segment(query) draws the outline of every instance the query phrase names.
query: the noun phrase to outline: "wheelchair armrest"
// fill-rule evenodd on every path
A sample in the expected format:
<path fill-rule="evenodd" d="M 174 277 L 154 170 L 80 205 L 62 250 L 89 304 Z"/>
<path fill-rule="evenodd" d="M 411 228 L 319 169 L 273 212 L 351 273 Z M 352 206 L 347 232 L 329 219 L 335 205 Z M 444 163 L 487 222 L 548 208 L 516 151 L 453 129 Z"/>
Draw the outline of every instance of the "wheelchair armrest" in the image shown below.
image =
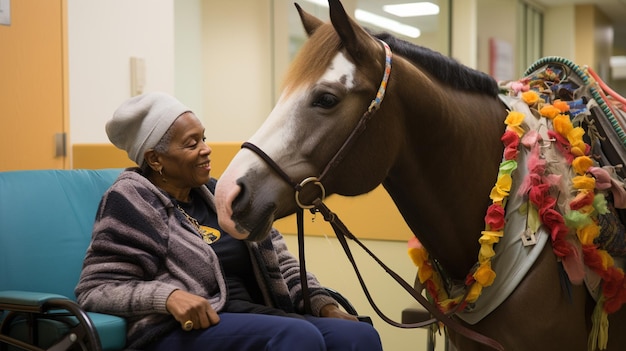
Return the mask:
<path fill-rule="evenodd" d="M 68 298 L 62 295 L 47 293 L 34 292 L 26 291 L 8 290 L 6 291 L 0 291 L 0 310 L 1 310 L 36 313 L 37 312 L 41 312 L 46 303 L 52 300 L 54 301 L 63 300 L 69 300 Z"/>
<path fill-rule="evenodd" d="M 36 292 L 11 290 L 9 291 L 0 291 L 0 310 L 6 311 L 4 318 L 0 323 L 0 342 L 5 342 L 28 349 L 25 343 L 11 338 L 7 335 L 11 322 L 19 315 L 35 315 L 41 318 L 49 317 L 54 318 L 56 314 L 61 313 L 75 318 L 79 323 L 71 328 L 71 332 L 56 345 L 58 347 L 69 347 L 77 340 L 85 340 L 90 350 L 98 351 L 101 349 L 101 345 L 98 333 L 89 316 L 76 302 L 62 295 Z"/>

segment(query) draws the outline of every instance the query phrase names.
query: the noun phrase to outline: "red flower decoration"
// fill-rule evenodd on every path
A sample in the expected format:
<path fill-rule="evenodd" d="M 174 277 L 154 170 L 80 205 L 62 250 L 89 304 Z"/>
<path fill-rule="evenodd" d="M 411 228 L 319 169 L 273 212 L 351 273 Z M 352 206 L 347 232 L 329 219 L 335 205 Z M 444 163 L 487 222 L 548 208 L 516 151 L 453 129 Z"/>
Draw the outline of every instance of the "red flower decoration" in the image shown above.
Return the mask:
<path fill-rule="evenodd" d="M 551 208 L 544 209 L 539 209 L 539 214 L 542 222 L 549 228 L 552 235 L 552 239 L 555 240 L 563 235 L 566 235 L 568 231 L 563 218 L 559 212 Z"/>
<path fill-rule="evenodd" d="M 571 153 L 569 141 L 558 133 L 553 131 L 548 131 L 549 137 L 555 139 L 556 141 L 555 145 L 560 152 L 565 157 L 568 164 L 571 164 L 575 156 Z"/>
<path fill-rule="evenodd" d="M 515 131 L 511 130 L 506 130 L 501 139 L 505 147 L 503 158 L 507 160 L 513 160 L 517 158 L 518 154 L 519 136 Z"/>
<path fill-rule="evenodd" d="M 586 206 L 592 205 L 594 200 L 594 193 L 590 191 L 582 191 L 577 194 L 577 195 L 570 203 L 570 208 L 573 210 L 578 210 Z"/>
<path fill-rule="evenodd" d="M 517 133 L 511 130 L 506 130 L 502 137 L 501 136 L 501 140 L 505 146 L 513 146 L 517 147 L 519 143 L 519 137 Z"/>
<path fill-rule="evenodd" d="M 552 243 L 553 251 L 557 256 L 561 257 L 565 257 L 571 254 L 573 250 L 570 243 L 564 240 L 557 240 Z"/>
<path fill-rule="evenodd" d="M 595 245 L 583 245 L 583 255 L 585 264 L 591 268 L 595 271 L 602 270 L 602 260 L 596 249 Z"/>
<path fill-rule="evenodd" d="M 505 224 L 505 210 L 501 205 L 497 204 L 491 204 L 487 210 L 487 213 L 485 217 L 485 223 L 489 226 L 491 230 L 495 231 L 499 231 L 503 229 Z"/>
<path fill-rule="evenodd" d="M 549 188 L 549 184 L 543 184 L 539 183 L 531 188 L 529 192 L 529 200 L 536 206 L 542 208 L 545 200 L 545 196 Z M 531 182 L 540 182 L 541 178 L 537 176 L 531 178 Z"/>

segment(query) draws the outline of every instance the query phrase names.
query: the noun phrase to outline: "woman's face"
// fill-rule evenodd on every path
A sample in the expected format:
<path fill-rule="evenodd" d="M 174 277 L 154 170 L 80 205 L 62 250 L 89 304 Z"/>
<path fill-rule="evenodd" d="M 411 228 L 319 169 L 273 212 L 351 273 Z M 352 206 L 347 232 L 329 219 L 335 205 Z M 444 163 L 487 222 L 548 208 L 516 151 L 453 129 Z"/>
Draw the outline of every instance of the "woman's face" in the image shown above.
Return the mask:
<path fill-rule="evenodd" d="M 212 151 L 210 147 L 205 144 L 204 128 L 198 118 L 192 112 L 187 112 L 177 118 L 172 127 L 172 138 L 167 152 L 159 155 L 159 159 L 163 167 L 163 175 L 167 180 L 168 187 L 175 187 L 179 190 L 188 189 L 206 184 L 210 178 L 210 161 L 209 156 Z"/>

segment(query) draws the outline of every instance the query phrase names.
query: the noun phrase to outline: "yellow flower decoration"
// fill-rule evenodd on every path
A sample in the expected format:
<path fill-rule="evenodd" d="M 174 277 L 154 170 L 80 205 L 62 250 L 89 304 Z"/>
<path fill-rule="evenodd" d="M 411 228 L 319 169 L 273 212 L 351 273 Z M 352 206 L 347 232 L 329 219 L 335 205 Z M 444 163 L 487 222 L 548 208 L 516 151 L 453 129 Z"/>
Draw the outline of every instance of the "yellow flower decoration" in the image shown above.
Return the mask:
<path fill-rule="evenodd" d="M 568 140 L 572 146 L 580 147 L 582 143 L 584 149 L 584 144 L 583 137 L 585 133 L 584 129 L 580 127 L 576 127 L 571 129 L 567 135 Z"/>
<path fill-rule="evenodd" d="M 573 128 L 572 124 L 568 116 L 562 114 L 557 116 L 553 119 L 553 124 L 554 130 L 560 134 L 561 135 L 566 137 Z"/>
<path fill-rule="evenodd" d="M 479 238 L 479 242 L 481 245 L 478 258 L 480 263 L 487 261 L 492 257 L 495 256 L 495 252 L 493 248 L 494 244 L 499 242 L 501 237 L 503 237 L 504 233 L 503 231 L 482 231 L 482 236 Z"/>
<path fill-rule="evenodd" d="M 511 188 L 512 184 L 512 179 L 510 174 L 502 174 L 498 179 L 496 183 L 491 192 L 490 197 L 494 202 L 499 202 L 503 201 L 503 199 L 507 197 Z"/>
<path fill-rule="evenodd" d="M 473 276 L 478 283 L 484 287 L 490 286 L 493 282 L 495 280 L 496 274 L 491 268 L 490 262 L 486 262 L 488 263 L 481 264 Z"/>
<path fill-rule="evenodd" d="M 522 100 L 528 105 L 531 106 L 538 102 L 539 100 L 539 96 L 535 91 L 531 90 L 528 91 L 524 92 L 523 92 L 521 96 Z"/>
<path fill-rule="evenodd" d="M 516 111 L 510 111 L 505 120 L 505 124 L 510 125 L 520 125 L 524 120 L 525 116 L 523 113 Z"/>
<path fill-rule="evenodd" d="M 479 284 L 473 284 L 470 288 L 468 295 L 466 300 L 470 303 L 472 303 L 476 301 L 480 295 L 483 287 Z"/>
<path fill-rule="evenodd" d="M 571 153 L 576 156 L 581 156 L 585 155 L 586 147 L 586 143 L 582 140 L 585 133 L 583 128 L 579 127 L 575 127 L 567 134 L 567 138 L 571 145 L 570 150 Z"/>
<path fill-rule="evenodd" d="M 516 111 L 510 111 L 505 120 L 505 124 L 507 125 L 507 129 L 514 131 L 521 137 L 525 132 L 521 126 L 521 124 L 524 120 L 524 114 L 520 112 Z"/>
<path fill-rule="evenodd" d="M 603 266 L 605 270 L 614 265 L 614 261 L 611 255 L 605 250 L 599 250 L 597 251 L 600 256 L 601 257 Z"/>
<path fill-rule="evenodd" d="M 502 231 L 490 231 L 486 230 L 481 232 L 482 236 L 479 239 L 479 243 L 484 244 L 490 244 L 497 243 L 502 236 L 503 238 L 504 232 Z"/>
<path fill-rule="evenodd" d="M 594 223 L 590 224 L 582 227 L 577 230 L 577 235 L 582 245 L 593 245 L 594 238 L 597 238 L 600 233 L 600 229 L 598 225 Z"/>
<path fill-rule="evenodd" d="M 572 178 L 573 187 L 576 189 L 582 189 L 593 190 L 595 187 L 595 179 L 591 177 L 587 176 L 576 176 Z"/>
<path fill-rule="evenodd" d="M 587 170 L 594 165 L 593 161 L 590 157 L 586 156 L 579 156 L 581 157 L 576 157 L 572 162 L 572 166 L 576 174 L 580 175 L 584 175 L 587 171 Z"/>
<path fill-rule="evenodd" d="M 427 251 L 425 249 L 421 248 L 410 247 L 409 249 L 408 247 L 408 252 L 409 256 L 413 262 L 416 266 L 420 265 L 427 261 L 429 256 Z"/>
<path fill-rule="evenodd" d="M 426 249 L 422 247 L 417 248 L 413 247 L 409 247 L 408 252 L 409 256 L 413 262 L 418 268 L 418 278 L 422 283 L 429 279 L 431 279 L 433 275 L 433 271 L 432 267 L 428 263 L 429 255 Z"/>
<path fill-rule="evenodd" d="M 418 272 L 417 272 L 420 282 L 423 283 L 428 280 L 432 278 L 434 272 L 431 266 L 427 264 L 423 264 L 416 267 L 418 267 Z"/>

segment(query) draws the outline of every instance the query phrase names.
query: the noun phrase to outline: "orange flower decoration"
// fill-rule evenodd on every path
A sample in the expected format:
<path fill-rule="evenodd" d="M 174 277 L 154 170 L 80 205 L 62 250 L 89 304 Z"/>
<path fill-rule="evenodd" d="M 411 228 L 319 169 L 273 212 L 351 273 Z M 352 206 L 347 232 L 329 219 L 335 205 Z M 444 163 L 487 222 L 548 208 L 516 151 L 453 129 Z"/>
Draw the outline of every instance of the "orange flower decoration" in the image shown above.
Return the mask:
<path fill-rule="evenodd" d="M 554 119 L 557 115 L 561 114 L 562 111 L 556 107 L 552 105 L 544 105 L 540 110 L 541 115 L 550 119 Z"/>
<path fill-rule="evenodd" d="M 539 95 L 534 91 L 530 90 L 522 93 L 521 97 L 524 102 L 526 102 L 527 105 L 531 106 L 535 104 L 539 101 Z"/>
<path fill-rule="evenodd" d="M 567 102 L 562 101 L 558 99 L 554 101 L 552 105 L 563 113 L 564 113 L 570 110 L 570 107 L 568 103 L 567 105 Z"/>

